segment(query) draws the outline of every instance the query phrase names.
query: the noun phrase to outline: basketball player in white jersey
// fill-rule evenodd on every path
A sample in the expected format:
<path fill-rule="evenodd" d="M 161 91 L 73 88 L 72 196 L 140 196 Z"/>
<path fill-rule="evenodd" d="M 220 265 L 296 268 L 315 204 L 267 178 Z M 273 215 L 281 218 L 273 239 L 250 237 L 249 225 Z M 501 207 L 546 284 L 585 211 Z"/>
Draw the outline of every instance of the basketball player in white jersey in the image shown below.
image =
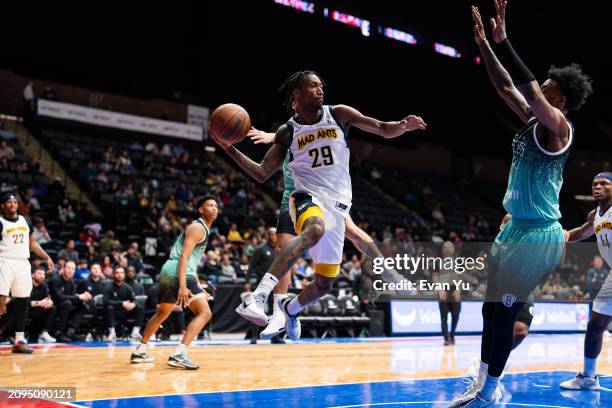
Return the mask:
<path fill-rule="evenodd" d="M 297 316 L 305 306 L 317 300 L 328 292 L 338 272 L 342 257 L 345 229 L 345 220 L 350 211 L 352 192 L 349 170 L 349 153 L 346 130 L 351 126 L 388 138 L 397 137 L 409 131 L 426 128 L 426 124 L 420 117 L 411 115 L 397 122 L 383 122 L 363 115 L 355 109 L 344 105 L 329 106 L 323 104 L 323 83 L 314 71 L 299 71 L 290 76 L 279 89 L 285 94 L 285 106 L 295 110 L 295 115 L 276 132 L 274 144 L 268 151 L 261 163 L 256 163 L 232 146 L 222 141 L 215 140 L 238 164 L 241 168 L 258 181 L 263 182 L 279 170 L 288 151 L 290 155 L 289 164 L 294 179 L 295 189 L 290 198 L 290 215 L 298 235 L 289 241 L 274 261 L 256 289 L 236 310 L 240 315 L 256 324 L 263 326 L 269 322 L 265 307 L 269 295 L 294 262 L 305 250 L 309 249 L 315 264 L 315 280 L 291 301 L 285 299 L 281 307 L 286 316 L 286 332 L 289 339 L 296 340 L 300 337 L 301 328 Z"/>
<path fill-rule="evenodd" d="M 600 390 L 599 378 L 596 374 L 597 359 L 602 349 L 603 334 L 612 320 L 612 273 L 610 273 L 593 302 L 592 313 L 587 328 L 584 345 L 584 362 L 583 371 L 578 373 L 574 379 L 561 383 L 560 388 L 568 390 Z M 592 183 L 592 194 L 599 207 L 589 213 L 586 222 L 581 226 L 569 231 L 569 242 L 581 241 L 590 237 L 595 233 L 600 254 L 610 267 L 612 267 L 612 172 L 602 172 L 595 176 Z"/>
<path fill-rule="evenodd" d="M 28 354 L 34 351 L 27 346 L 24 334 L 26 321 L 30 302 L 29 298 L 32 290 L 31 269 L 29 259 L 31 251 L 46 261 L 49 270 L 53 270 L 53 262 L 49 256 L 40 246 L 32 236 L 33 232 L 31 222 L 18 214 L 18 202 L 13 194 L 8 193 L 2 196 L 0 203 L 2 214 L 0 218 L 0 316 L 6 312 L 6 301 L 10 293 L 12 306 L 15 314 L 15 342 L 11 352 Z"/>

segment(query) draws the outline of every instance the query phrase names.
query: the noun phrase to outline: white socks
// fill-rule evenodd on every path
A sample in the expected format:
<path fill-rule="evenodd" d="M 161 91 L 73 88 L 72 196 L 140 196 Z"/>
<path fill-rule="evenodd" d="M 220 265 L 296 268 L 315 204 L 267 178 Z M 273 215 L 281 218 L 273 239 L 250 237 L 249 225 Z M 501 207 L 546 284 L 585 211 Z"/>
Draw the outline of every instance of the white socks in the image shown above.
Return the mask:
<path fill-rule="evenodd" d="M 592 359 L 590 358 L 584 357 L 584 375 L 593 378 L 595 377 L 596 373 L 597 358 Z"/>
<path fill-rule="evenodd" d="M 492 377 L 487 374 L 485 379 L 484 384 L 481 389 L 480 392 L 481 397 L 488 401 L 492 400 L 494 396 L 495 391 L 500 381 L 500 377 Z"/>
<path fill-rule="evenodd" d="M 108 333 L 109 337 L 111 335 L 116 335 L 115 329 L 116 328 L 112 327 L 108 329 Z"/>
<path fill-rule="evenodd" d="M 174 354 L 177 355 L 182 354 L 186 352 L 188 348 L 188 346 L 181 343 L 177 346 L 177 347 Z"/>
<path fill-rule="evenodd" d="M 273 275 L 267 272 L 261 280 L 259 284 L 253 293 L 256 296 L 261 294 L 265 295 L 266 300 L 269 295 L 278 283 L 278 279 Z"/>
<path fill-rule="evenodd" d="M 287 311 L 291 316 L 295 316 L 301 312 L 304 308 L 304 306 L 300 304 L 298 300 L 298 296 L 297 296 L 292 300 L 291 300 L 287 306 Z"/>
<path fill-rule="evenodd" d="M 148 348 L 148 345 L 145 343 L 140 342 L 137 346 L 136 349 L 136 351 L 139 351 L 146 352 Z"/>
<path fill-rule="evenodd" d="M 16 344 L 21 341 L 24 341 L 25 343 L 25 339 L 24 332 L 15 332 L 15 344 Z"/>
<path fill-rule="evenodd" d="M 480 366 L 477 381 L 478 386 L 481 387 L 484 383 L 487 375 L 488 365 L 487 363 L 482 363 L 484 362 L 480 361 Z"/>

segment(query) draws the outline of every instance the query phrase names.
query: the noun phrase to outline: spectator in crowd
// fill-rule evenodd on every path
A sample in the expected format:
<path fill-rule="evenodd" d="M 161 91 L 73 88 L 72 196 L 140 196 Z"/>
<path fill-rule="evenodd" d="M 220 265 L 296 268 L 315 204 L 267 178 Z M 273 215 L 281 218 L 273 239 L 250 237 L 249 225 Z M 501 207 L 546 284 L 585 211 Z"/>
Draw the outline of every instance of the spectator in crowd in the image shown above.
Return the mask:
<path fill-rule="evenodd" d="M 95 248 L 96 247 L 92 245 L 87 247 L 87 254 L 85 255 L 85 259 L 88 265 L 91 265 L 95 263 L 99 262 L 97 253 Z"/>
<path fill-rule="evenodd" d="M 141 339 L 140 330 L 144 321 L 144 308 L 137 305 L 134 292 L 130 286 L 125 283 L 125 270 L 121 267 L 116 267 L 113 272 L 113 281 L 106 286 L 104 293 L 105 321 L 108 328 L 108 341 L 115 341 L 117 337 L 115 328 L 116 324 L 127 325 L 127 320 L 133 318 L 135 322 L 129 339 L 136 341 Z"/>
<path fill-rule="evenodd" d="M 177 234 L 173 231 L 168 223 L 160 224 L 160 228 L 157 248 L 158 254 L 162 254 L 166 255 L 170 253 L 170 249 L 173 244 Z"/>
<path fill-rule="evenodd" d="M 58 207 L 58 218 L 65 224 L 74 220 L 76 216 L 76 214 L 73 209 L 68 198 L 66 196 Z"/>
<path fill-rule="evenodd" d="M 219 283 L 237 283 L 237 275 L 236 270 L 234 266 L 231 261 L 229 254 L 223 254 L 222 258 L 221 267 L 221 272 L 219 278 Z"/>
<path fill-rule="evenodd" d="M 32 273 L 32 281 L 33 287 L 30 298 L 31 303 L 29 312 L 30 324 L 29 331 L 30 341 L 37 339 L 39 343 L 54 343 L 57 341 L 48 333 L 53 331 L 53 326 L 57 310 L 51 298 L 45 278 L 46 273 L 44 269 L 40 268 L 36 268 Z"/>
<path fill-rule="evenodd" d="M 58 254 L 58 257 L 65 259 L 67 261 L 73 261 L 76 265 L 79 261 L 79 255 L 77 251 L 75 249 L 75 241 L 71 239 L 66 242 L 66 244 L 65 248 L 61 250 Z"/>
<path fill-rule="evenodd" d="M 48 243 L 52 241 L 52 239 L 45 225 L 43 220 L 40 218 L 35 218 L 34 221 L 33 238 L 40 244 L 44 244 Z"/>
<path fill-rule="evenodd" d="M 77 266 L 75 273 L 75 279 L 78 280 L 83 280 L 88 278 L 90 274 L 90 270 L 86 259 L 80 259 Z"/>
<path fill-rule="evenodd" d="M 206 253 L 206 259 L 204 264 L 202 267 L 202 274 L 208 278 L 206 279 L 216 282 L 221 272 L 220 264 L 219 266 L 218 261 L 218 256 L 214 250 L 207 250 Z"/>
<path fill-rule="evenodd" d="M 587 270 L 587 292 L 589 299 L 593 300 L 601 288 L 607 277 L 610 271 L 606 268 L 602 256 L 596 255 L 593 259 L 593 266 Z"/>
<path fill-rule="evenodd" d="M 133 291 L 135 296 L 145 295 L 145 290 L 143 285 L 138 281 L 136 277 L 137 273 L 135 266 L 130 265 L 127 269 L 125 280 L 125 283 L 131 287 Z"/>
<path fill-rule="evenodd" d="M 15 153 L 13 148 L 7 144 L 6 140 L 2 139 L 0 139 L 0 159 L 4 158 L 10 161 L 15 159 Z"/>
<path fill-rule="evenodd" d="M 96 241 L 96 236 L 94 232 L 91 228 L 87 227 L 86 226 L 79 236 L 79 240 L 84 244 L 88 246 L 93 246 L 93 245 Z"/>
<path fill-rule="evenodd" d="M 37 211 L 41 209 L 41 207 L 40 203 L 37 198 L 36 198 L 34 189 L 30 187 L 31 188 L 27 188 L 26 193 L 24 200 L 25 203 L 29 206 L 32 211 L 33 212 Z"/>
<path fill-rule="evenodd" d="M 99 295 L 103 295 L 106 284 L 107 283 L 100 264 L 95 263 L 91 265 L 91 272 L 89 276 L 85 279 L 80 281 L 77 286 L 76 291 L 79 295 L 80 294 L 87 292 L 94 298 Z"/>
<path fill-rule="evenodd" d="M 132 266 L 137 272 L 141 272 L 144 268 L 143 266 L 142 259 L 138 256 L 136 252 L 136 248 L 134 245 L 130 245 L 127 250 L 125 254 L 125 257 L 129 266 Z"/>
<path fill-rule="evenodd" d="M 115 238 L 114 232 L 112 230 L 108 230 L 102 239 L 99 244 L 99 251 L 102 256 L 109 254 L 118 246 L 118 242 Z"/>
<path fill-rule="evenodd" d="M 57 276 L 49 280 L 49 291 L 54 304 L 56 306 L 59 319 L 56 329 L 57 334 L 56 337 L 60 342 L 67 342 L 77 338 L 77 333 L 85 308 L 83 304 L 91 301 L 93 296 L 88 292 L 76 295 L 76 286 L 73 279 L 76 268 L 74 261 L 67 261 L 59 276 Z"/>
<path fill-rule="evenodd" d="M 236 223 L 232 223 L 227 235 L 227 241 L 232 242 L 242 242 L 243 239 L 239 231 Z"/>
<path fill-rule="evenodd" d="M 110 256 L 108 255 L 107 255 L 103 257 L 103 260 L 101 266 L 102 272 L 105 278 L 108 279 L 112 279 L 113 275 L 113 264 Z"/>

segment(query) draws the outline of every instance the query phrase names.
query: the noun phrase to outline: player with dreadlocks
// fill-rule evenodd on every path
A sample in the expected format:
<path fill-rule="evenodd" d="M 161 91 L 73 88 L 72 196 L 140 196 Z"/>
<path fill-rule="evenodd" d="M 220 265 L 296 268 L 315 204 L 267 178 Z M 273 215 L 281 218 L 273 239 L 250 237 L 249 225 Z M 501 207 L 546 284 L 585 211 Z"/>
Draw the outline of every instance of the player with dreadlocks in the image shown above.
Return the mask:
<path fill-rule="evenodd" d="M 255 290 L 236 310 L 240 315 L 256 324 L 263 326 L 268 323 L 265 307 L 269 295 L 297 259 L 305 250 L 309 249 L 315 264 L 315 281 L 303 289 L 294 300 L 284 299 L 280 306 L 286 318 L 285 329 L 289 339 L 296 340 L 300 338 L 301 328 L 297 316 L 305 306 L 316 301 L 328 292 L 339 270 L 344 242 L 346 219 L 351 208 L 352 192 L 349 170 L 349 152 L 346 135 L 350 126 L 387 138 L 395 138 L 409 131 L 426 128 L 425 122 L 418 116 L 410 115 L 399 121 L 385 122 L 363 115 L 354 108 L 344 105 L 323 105 L 324 87 L 322 80 L 313 70 L 295 72 L 283 84 L 279 90 L 284 93 L 286 108 L 295 110 L 295 115 L 277 130 L 273 144 L 260 164 L 255 162 L 230 145 L 217 141 L 222 148 L 236 161 L 241 168 L 259 182 L 264 182 L 282 166 L 285 156 L 289 155 L 288 166 L 294 178 L 294 189 L 289 198 L 290 217 L 297 235 L 288 241 L 275 259 Z"/>

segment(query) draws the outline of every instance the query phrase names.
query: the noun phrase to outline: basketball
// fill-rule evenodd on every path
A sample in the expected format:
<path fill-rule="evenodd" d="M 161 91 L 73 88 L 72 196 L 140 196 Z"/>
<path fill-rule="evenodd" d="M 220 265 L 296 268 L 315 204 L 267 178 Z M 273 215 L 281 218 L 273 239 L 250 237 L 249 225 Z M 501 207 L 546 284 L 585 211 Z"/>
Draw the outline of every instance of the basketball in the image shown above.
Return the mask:
<path fill-rule="evenodd" d="M 250 116 L 245 109 L 237 104 L 228 103 L 220 106 L 213 112 L 210 118 L 209 131 L 213 138 L 229 144 L 235 144 L 241 142 L 246 136 L 251 126 Z"/>

